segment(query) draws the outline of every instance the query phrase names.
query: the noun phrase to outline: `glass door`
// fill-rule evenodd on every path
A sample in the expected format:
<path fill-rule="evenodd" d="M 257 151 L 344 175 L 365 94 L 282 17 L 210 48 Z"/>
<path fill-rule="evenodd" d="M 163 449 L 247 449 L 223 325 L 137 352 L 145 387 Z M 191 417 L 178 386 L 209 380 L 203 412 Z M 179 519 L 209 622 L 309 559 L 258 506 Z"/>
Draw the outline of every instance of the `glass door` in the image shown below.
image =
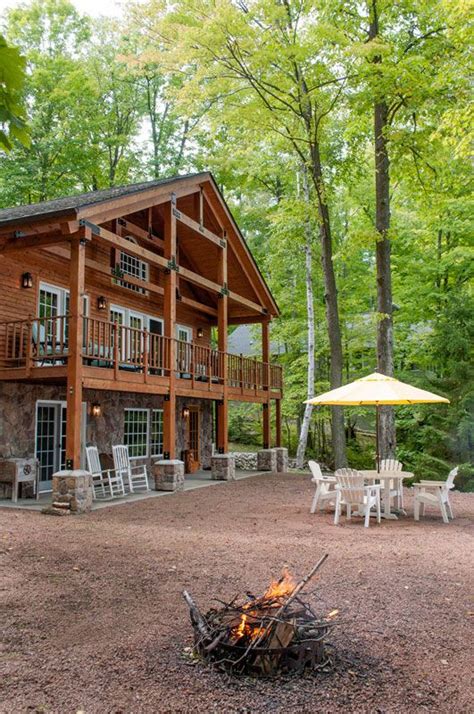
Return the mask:
<path fill-rule="evenodd" d="M 39 492 L 52 491 L 52 477 L 54 473 L 65 468 L 66 458 L 66 421 L 67 413 L 66 402 L 58 401 L 38 401 L 36 411 L 36 432 L 35 455 L 39 462 Z M 81 416 L 81 436 L 82 448 L 85 444 L 87 413 L 87 405 L 83 402 Z M 84 465 L 83 455 L 81 452 L 81 461 Z"/>

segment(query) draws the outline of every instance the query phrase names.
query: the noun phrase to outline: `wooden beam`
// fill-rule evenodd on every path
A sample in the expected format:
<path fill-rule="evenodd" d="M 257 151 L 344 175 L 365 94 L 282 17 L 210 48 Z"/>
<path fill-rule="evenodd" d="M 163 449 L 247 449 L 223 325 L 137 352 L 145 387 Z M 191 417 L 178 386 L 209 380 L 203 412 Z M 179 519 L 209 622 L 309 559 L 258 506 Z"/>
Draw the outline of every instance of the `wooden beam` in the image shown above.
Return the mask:
<path fill-rule="evenodd" d="M 192 194 L 200 190 L 199 177 L 191 177 L 187 179 L 177 179 L 176 182 L 171 181 L 161 186 L 153 187 L 148 190 L 133 193 L 101 203 L 79 208 L 77 212 L 79 219 L 88 219 L 99 224 L 118 217 L 138 212 L 151 206 L 155 207 L 169 201 L 172 193 L 178 198 Z"/>
<path fill-rule="evenodd" d="M 70 310 L 68 340 L 67 389 L 66 444 L 66 469 L 79 469 L 81 453 L 82 395 L 82 361 L 84 276 L 86 241 L 90 240 L 90 229 L 83 227 L 71 242 L 70 281 Z"/>
<path fill-rule="evenodd" d="M 181 296 L 180 301 L 182 304 L 187 306 L 199 312 L 203 312 L 215 318 L 217 317 L 217 309 L 185 296 Z"/>
<path fill-rule="evenodd" d="M 160 256 L 148 249 L 138 245 L 100 226 L 97 226 L 86 221 L 85 224 L 90 227 L 94 236 L 98 236 L 101 240 L 116 248 L 120 248 L 124 252 L 138 257 L 149 263 L 156 265 L 161 268 L 168 269 L 168 260 L 164 257 Z"/>
<path fill-rule="evenodd" d="M 262 360 L 264 364 L 264 387 L 270 396 L 270 344 L 269 321 L 267 320 L 262 323 Z M 270 406 L 270 399 L 268 395 L 267 403 L 263 405 L 263 448 L 266 449 L 270 448 L 271 442 L 271 429 Z"/>
<path fill-rule="evenodd" d="M 218 302 L 218 349 L 223 353 L 223 398 L 217 404 L 217 444 L 219 453 L 228 453 L 228 358 L 227 354 L 228 348 L 228 297 L 226 292 L 220 295 Z M 221 284 L 227 285 L 227 248 L 225 245 L 219 254 L 218 273 L 218 279 Z"/>
<path fill-rule="evenodd" d="M 281 427 L 281 400 L 276 398 L 275 403 L 275 443 L 276 447 L 280 447 L 281 445 L 282 428 Z"/>
<path fill-rule="evenodd" d="M 169 270 L 165 273 L 164 314 L 164 336 L 170 338 L 174 338 L 169 340 L 169 392 L 164 402 L 163 427 L 163 453 L 164 459 L 174 459 L 176 450 L 176 373 L 175 369 L 176 359 L 175 327 L 176 323 L 176 298 L 177 274 L 175 270 Z M 176 237 L 176 218 L 173 211 L 173 205 L 171 202 L 165 206 L 164 251 L 166 261 L 172 263 L 176 261 L 177 242 Z"/>
<path fill-rule="evenodd" d="M 118 222 L 122 227 L 124 232 L 130 233 L 131 235 L 144 241 L 146 245 L 149 245 L 155 248 L 158 244 L 162 249 L 164 246 L 164 240 L 160 237 L 153 234 L 153 237 L 150 237 L 149 232 L 140 227 L 133 223 L 123 218 L 119 218 Z"/>
<path fill-rule="evenodd" d="M 170 267 L 170 261 L 174 264 L 173 273 L 176 269 L 182 278 L 201 287 L 221 295 L 226 285 L 221 285 L 202 276 L 188 269 L 176 264 L 176 243 L 173 255 L 169 260 L 166 257 L 166 250 L 164 258 L 149 250 L 133 243 L 102 227 L 96 226 L 87 222 L 84 224 L 89 226 L 93 233 L 101 239 L 114 247 L 119 248 L 130 255 L 134 255 L 167 271 Z M 261 314 L 265 314 L 266 310 L 260 305 L 234 292 L 229 291 L 228 295 L 231 300 L 247 307 Z M 176 217 L 173 212 L 174 225 L 176 225 Z M 169 211 L 168 205 L 165 211 Z"/>
<path fill-rule="evenodd" d="M 63 235 L 31 235 L 24 237 L 14 238 L 8 239 L 0 244 L 0 252 L 3 254 L 8 254 L 14 252 L 23 251 L 29 248 L 39 248 L 51 245 L 55 245 L 70 240 Z"/>
<path fill-rule="evenodd" d="M 267 309 L 258 304 L 232 291 L 228 292 L 229 300 L 236 302 L 257 312 L 263 315 L 267 315 Z"/>
<path fill-rule="evenodd" d="M 210 231 L 202 225 L 197 222 L 182 212 L 176 209 L 175 211 L 176 219 L 203 237 L 215 244 L 220 248 L 224 247 L 225 243 L 224 239 L 221 238 Z"/>

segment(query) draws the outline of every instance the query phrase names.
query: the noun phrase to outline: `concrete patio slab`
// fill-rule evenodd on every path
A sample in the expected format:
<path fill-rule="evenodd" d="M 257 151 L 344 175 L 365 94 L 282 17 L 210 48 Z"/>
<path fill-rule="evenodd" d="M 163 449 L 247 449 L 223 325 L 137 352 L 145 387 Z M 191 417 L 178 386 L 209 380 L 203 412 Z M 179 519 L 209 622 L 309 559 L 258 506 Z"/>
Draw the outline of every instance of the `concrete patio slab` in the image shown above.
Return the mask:
<path fill-rule="evenodd" d="M 172 495 L 174 491 L 151 491 L 129 494 L 119 498 L 95 500 L 92 506 L 93 511 L 128 503 L 132 503 L 149 499 L 154 498 Z M 20 499 L 15 503 L 8 499 L 4 499 L 0 500 L 0 508 L 11 508 L 34 511 L 40 511 L 51 503 L 51 492 L 41 494 L 38 501 L 31 498 L 27 499 Z M 190 491 L 210 486 L 214 486 L 228 482 L 212 479 L 211 472 L 202 470 L 192 474 L 185 475 L 184 491 Z M 268 472 L 250 471 L 236 470 L 236 480 L 240 480 L 258 476 L 268 476 Z"/>

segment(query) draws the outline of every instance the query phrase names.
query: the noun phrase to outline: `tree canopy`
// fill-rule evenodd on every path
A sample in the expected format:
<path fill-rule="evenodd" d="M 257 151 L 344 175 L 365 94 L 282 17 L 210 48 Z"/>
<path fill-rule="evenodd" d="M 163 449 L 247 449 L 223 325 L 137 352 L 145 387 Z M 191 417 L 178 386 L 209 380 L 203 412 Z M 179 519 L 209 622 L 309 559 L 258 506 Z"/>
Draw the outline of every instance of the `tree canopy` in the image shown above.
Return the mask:
<path fill-rule="evenodd" d="M 95 20 L 77 11 L 69 0 L 31 0 L 5 12 L 0 47 L 0 141 L 5 149 L 0 162 L 0 204 L 6 206 L 205 168 L 213 172 L 281 308 L 282 317 L 272 325 L 272 338 L 285 369 L 284 434 L 292 452 L 299 446 L 329 463 L 344 463 L 346 443 L 350 465 L 371 465 L 373 421 L 370 412 L 304 412 L 305 397 L 374 370 L 381 347 L 393 342 L 389 356 L 396 376 L 450 397 L 452 406 L 397 410 L 397 453 L 418 473 L 443 474 L 450 463 L 473 461 L 473 420 L 472 167 L 471 163 L 472 7 L 456 0 L 377 0 L 337 3 L 327 0 L 147 0 L 131 5 L 120 23 L 106 18 Z M 382 168 L 386 173 L 383 191 L 375 190 Z M 237 436 L 243 421 L 239 413 L 233 423 Z M 384 274 L 391 284 L 381 289 Z M 26 142 L 25 121 L 31 138 Z"/>

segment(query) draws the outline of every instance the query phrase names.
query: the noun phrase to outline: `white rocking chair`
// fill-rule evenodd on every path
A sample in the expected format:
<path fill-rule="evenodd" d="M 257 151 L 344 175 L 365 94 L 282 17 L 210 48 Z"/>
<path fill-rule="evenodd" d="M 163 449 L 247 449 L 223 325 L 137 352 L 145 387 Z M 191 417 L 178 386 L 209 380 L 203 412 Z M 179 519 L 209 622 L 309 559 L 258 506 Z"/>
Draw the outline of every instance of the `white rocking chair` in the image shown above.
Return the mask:
<path fill-rule="evenodd" d="M 403 487 L 403 479 L 395 479 L 390 481 L 390 496 L 396 498 L 396 508 L 400 510 L 404 510 Z M 403 464 L 399 461 L 395 459 L 384 459 L 380 461 L 380 472 L 401 472 L 403 469 Z"/>
<path fill-rule="evenodd" d="M 350 520 L 352 507 L 357 508 L 359 513 L 365 516 L 365 527 L 369 527 L 370 519 L 370 512 L 373 507 L 376 507 L 377 521 L 379 524 L 381 520 L 380 491 L 380 485 L 364 485 L 364 476 L 356 470 L 348 468 L 341 468 L 334 473 L 338 484 L 336 506 L 334 523 L 337 525 L 340 519 L 341 509 L 343 505 L 346 507 L 346 514 L 347 520 Z"/>
<path fill-rule="evenodd" d="M 131 466 L 130 460 L 128 446 L 122 445 L 116 445 L 112 447 L 114 466 L 116 473 L 121 475 L 123 479 L 128 481 L 130 492 L 134 493 L 136 489 L 140 489 L 149 490 L 148 479 L 146 465 Z"/>
<path fill-rule="evenodd" d="M 86 446 L 86 456 L 88 469 L 92 475 L 93 483 L 94 499 L 121 496 L 125 495 L 125 491 L 122 476 L 112 470 L 102 470 L 97 446 Z"/>
<path fill-rule="evenodd" d="M 329 476 L 324 476 L 318 463 L 314 461 L 309 461 L 308 463 L 312 476 L 312 482 L 316 484 L 316 489 L 311 506 L 310 511 L 313 515 L 317 511 L 318 507 L 322 510 L 323 504 L 329 502 L 336 503 L 337 495 L 335 490 L 336 478 Z"/>
<path fill-rule="evenodd" d="M 449 523 L 449 518 L 454 519 L 452 508 L 449 499 L 449 491 L 454 488 L 454 480 L 458 473 L 458 466 L 450 471 L 446 481 L 436 481 L 422 480 L 418 483 L 413 483 L 414 493 L 414 517 L 415 521 L 419 521 L 420 512 L 424 516 L 425 505 L 439 507 L 441 512 L 444 523 Z"/>

